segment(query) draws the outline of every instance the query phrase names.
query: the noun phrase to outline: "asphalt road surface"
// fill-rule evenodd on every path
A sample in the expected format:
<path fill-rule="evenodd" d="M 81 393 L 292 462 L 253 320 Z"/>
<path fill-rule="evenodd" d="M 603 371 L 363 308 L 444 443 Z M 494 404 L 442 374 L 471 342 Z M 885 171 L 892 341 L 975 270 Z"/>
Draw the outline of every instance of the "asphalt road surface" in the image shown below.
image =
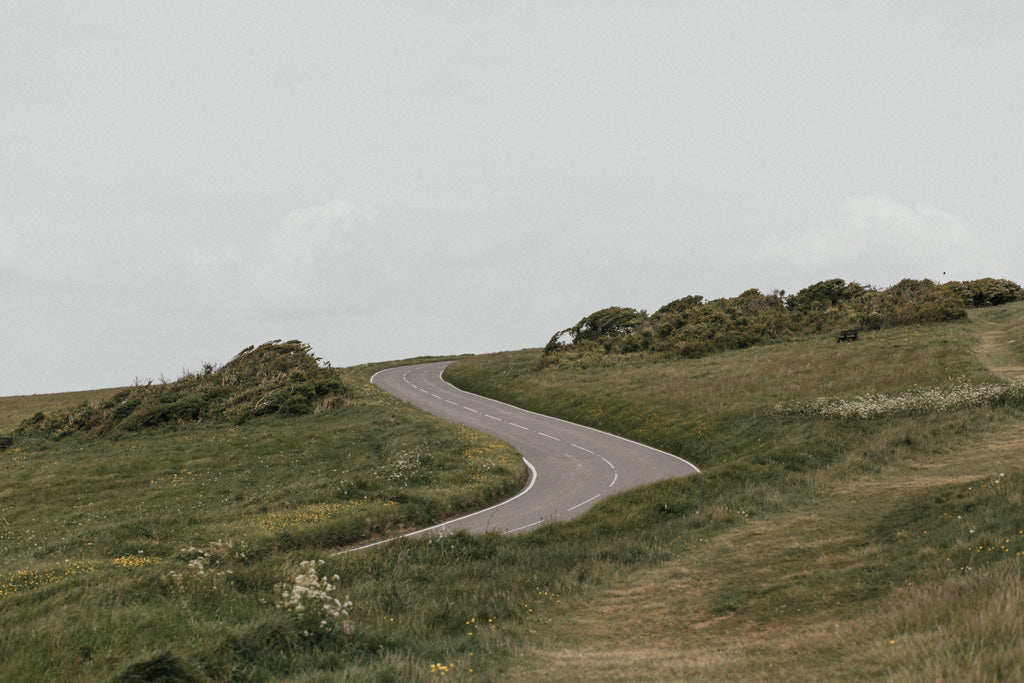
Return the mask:
<path fill-rule="evenodd" d="M 532 412 L 458 389 L 442 379 L 442 372 L 451 361 L 386 369 L 377 373 L 370 379 L 373 384 L 407 402 L 439 417 L 486 432 L 512 445 L 523 457 L 532 474 L 524 489 L 510 499 L 491 507 L 408 535 L 445 534 L 460 530 L 476 533 L 498 530 L 507 533 L 525 532 L 546 522 L 570 519 L 581 514 L 602 499 L 635 486 L 663 479 L 686 476 L 700 471 L 694 465 L 672 454 L 598 430 Z"/>

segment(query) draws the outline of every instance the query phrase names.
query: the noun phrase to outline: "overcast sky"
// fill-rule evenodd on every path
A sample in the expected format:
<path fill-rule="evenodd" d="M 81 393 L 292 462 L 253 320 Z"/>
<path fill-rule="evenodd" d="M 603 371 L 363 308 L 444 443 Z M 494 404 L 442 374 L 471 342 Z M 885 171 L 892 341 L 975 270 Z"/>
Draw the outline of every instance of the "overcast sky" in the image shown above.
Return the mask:
<path fill-rule="evenodd" d="M 246 346 L 274 339 L 301 339 L 336 367 L 413 356 L 536 347 L 594 310 L 615 304 L 651 310 L 684 295 L 734 296 L 751 287 L 792 291 L 831 276 L 885 287 L 905 277 L 951 280 L 990 276 L 1024 280 L 1024 2 L 678 2 L 428 2 L 66 2 L 5 0 L 0 15 L 0 396 L 118 386 L 225 362 Z"/>

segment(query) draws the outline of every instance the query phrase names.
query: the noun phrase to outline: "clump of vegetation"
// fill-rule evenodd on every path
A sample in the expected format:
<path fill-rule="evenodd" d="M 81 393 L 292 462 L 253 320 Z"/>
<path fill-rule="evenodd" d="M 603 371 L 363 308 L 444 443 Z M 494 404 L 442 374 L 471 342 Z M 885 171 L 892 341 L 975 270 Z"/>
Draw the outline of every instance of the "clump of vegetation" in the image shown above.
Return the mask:
<path fill-rule="evenodd" d="M 996 305 L 1024 299 L 1024 289 L 1010 281 L 989 278 L 967 282 L 951 282 L 939 285 L 930 280 L 905 279 L 885 290 L 836 278 L 816 283 L 788 296 L 782 290 L 766 294 L 752 288 L 735 297 L 707 301 L 701 296 L 688 296 L 669 303 L 650 316 L 644 311 L 623 307 L 610 307 L 591 314 L 572 327 L 555 334 L 546 346 L 544 363 L 602 355 L 646 352 L 669 357 L 700 357 L 715 351 L 745 348 L 772 341 L 846 329 L 876 330 L 905 325 L 951 321 L 965 318 L 967 308 Z"/>
<path fill-rule="evenodd" d="M 1024 288 L 1013 282 L 1005 279 L 984 278 L 973 281 L 963 282 L 956 281 L 947 283 L 943 286 L 957 292 L 963 299 L 967 306 L 979 307 L 995 306 L 1024 300 Z"/>
<path fill-rule="evenodd" d="M 155 384 L 151 381 L 122 390 L 98 405 L 83 403 L 76 407 L 46 413 L 40 412 L 22 422 L 16 431 L 21 434 L 42 433 L 60 437 L 83 432 L 103 435 L 165 425 L 181 425 L 209 420 L 226 420 L 240 423 L 252 418 L 267 415 L 298 415 L 323 411 L 341 404 L 350 391 L 329 364 L 314 356 L 307 344 L 295 340 L 284 342 L 277 340 L 244 349 L 225 365 L 219 368 L 207 362 L 199 372 L 184 374 L 178 381 Z"/>

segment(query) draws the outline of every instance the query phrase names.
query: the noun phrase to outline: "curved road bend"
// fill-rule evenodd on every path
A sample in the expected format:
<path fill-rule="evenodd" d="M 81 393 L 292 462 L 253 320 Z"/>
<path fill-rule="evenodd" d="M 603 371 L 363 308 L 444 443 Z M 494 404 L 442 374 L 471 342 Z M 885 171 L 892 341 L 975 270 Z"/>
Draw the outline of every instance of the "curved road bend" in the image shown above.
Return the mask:
<path fill-rule="evenodd" d="M 583 513 L 601 499 L 639 485 L 663 479 L 686 476 L 698 472 L 698 468 L 682 458 L 630 440 L 591 428 L 535 413 L 458 389 L 441 378 L 442 372 L 452 361 L 384 369 L 370 378 L 373 384 L 403 400 L 439 417 L 483 431 L 509 443 L 520 452 L 531 471 L 530 481 L 519 494 L 492 507 L 406 535 L 411 536 L 428 533 L 443 534 L 464 530 L 474 533 L 498 530 L 508 533 L 527 531 L 545 522 L 569 519 Z"/>

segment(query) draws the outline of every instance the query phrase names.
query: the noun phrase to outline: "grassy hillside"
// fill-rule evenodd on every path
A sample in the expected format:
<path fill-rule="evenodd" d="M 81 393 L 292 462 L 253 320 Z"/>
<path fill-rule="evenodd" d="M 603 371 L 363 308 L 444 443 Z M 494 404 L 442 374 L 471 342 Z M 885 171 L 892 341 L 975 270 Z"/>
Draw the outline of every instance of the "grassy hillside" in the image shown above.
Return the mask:
<path fill-rule="evenodd" d="M 523 485 L 527 471 L 513 448 L 412 409 L 367 384 L 371 368 L 329 372 L 347 389 L 343 406 L 304 415 L 272 415 L 244 422 L 217 420 L 169 423 L 140 431 L 26 429 L 16 434 L 14 446 L 0 453 L 0 680 L 147 680 L 163 671 L 173 680 L 286 677 L 298 671 L 331 670 L 376 652 L 382 635 L 366 625 L 382 620 L 381 606 L 362 600 L 358 581 L 330 581 L 344 561 L 335 558 L 329 568 L 301 563 L 328 558 L 341 546 L 427 525 L 509 496 Z M 158 387 L 138 405 L 174 405 L 160 397 L 186 398 L 197 382 L 189 375 L 182 384 Z M 103 414 L 124 402 L 101 394 L 96 402 L 52 414 Z M 32 397 L 7 402 L 10 415 L 30 415 L 46 402 Z M 345 634 L 344 621 L 359 620 L 359 636 Z M 343 609 L 347 593 L 360 604 Z M 390 666 L 371 656 L 372 669 Z"/>
<path fill-rule="evenodd" d="M 376 366 L 340 371 L 352 394 L 342 407 L 317 414 L 201 424 L 103 436 L 33 437 L 0 454 L 0 679 L 141 680 L 348 680 L 803 680 L 889 678 L 900 680 L 1008 680 L 1023 677 L 1024 466 L 1021 393 L 990 370 L 1010 375 L 1024 368 L 1024 306 L 1016 304 L 972 312 L 969 321 L 876 331 L 846 345 L 824 336 L 689 359 L 618 357 L 599 366 L 552 365 L 539 370 L 540 350 L 463 359 L 447 375 L 463 386 L 623 434 L 684 455 L 704 469 L 702 475 L 645 486 L 605 501 L 574 522 L 550 524 L 530 534 L 398 541 L 357 553 L 332 555 L 334 543 L 435 518 L 520 483 L 510 451 L 489 440 L 422 415 L 366 384 Z M 867 402 L 880 408 L 863 414 L 829 408 Z"/>
<path fill-rule="evenodd" d="M 1024 371 L 1024 348 L 1015 344 L 1024 330 L 1024 306 L 972 311 L 969 324 L 941 324 L 874 332 L 843 346 L 824 336 L 679 362 L 621 357 L 600 367 L 538 366 L 540 351 L 499 354 L 459 363 L 447 376 L 465 388 L 637 438 L 686 456 L 704 469 L 699 477 L 649 486 L 599 505 L 579 527 L 602 523 L 609 529 L 635 527 L 660 547 L 661 561 L 575 603 L 570 612 L 538 630 L 510 677 L 523 680 L 806 680 L 882 678 L 901 680 L 1013 680 L 1024 675 L 1022 636 L 1024 576 L 1024 477 L 1021 391 L 1003 378 Z M 859 400 L 881 407 L 867 413 L 811 410 L 822 398 L 830 405 Z M 997 387 L 998 391 L 963 394 L 964 387 Z M 925 409 L 909 397 L 932 396 Z M 992 357 L 1000 358 L 997 375 L 989 368 Z"/>

